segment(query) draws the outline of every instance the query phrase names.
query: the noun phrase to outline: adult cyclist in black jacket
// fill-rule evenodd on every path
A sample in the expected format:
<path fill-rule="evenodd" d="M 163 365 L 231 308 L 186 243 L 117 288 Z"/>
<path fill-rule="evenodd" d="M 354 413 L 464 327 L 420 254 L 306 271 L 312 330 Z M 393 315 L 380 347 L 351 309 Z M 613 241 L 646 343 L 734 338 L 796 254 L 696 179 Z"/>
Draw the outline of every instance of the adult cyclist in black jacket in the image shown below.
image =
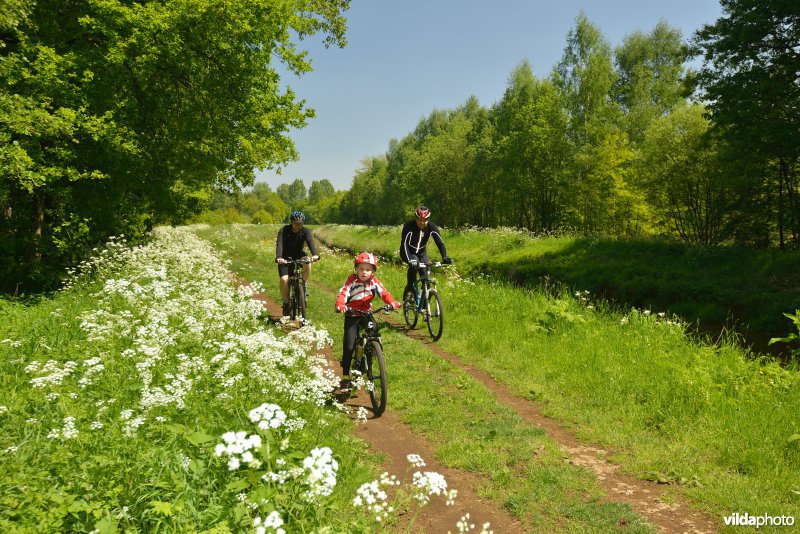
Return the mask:
<path fill-rule="evenodd" d="M 319 260 L 313 237 L 309 229 L 304 227 L 305 215 L 300 211 L 293 211 L 290 215 L 290 224 L 284 226 L 278 233 L 276 245 L 276 262 L 278 266 L 280 281 L 279 285 L 283 304 L 282 312 L 284 316 L 289 314 L 289 292 L 288 281 L 290 270 L 294 268 L 294 264 L 286 263 L 287 258 L 298 259 L 309 257 L 303 247 L 307 243 L 312 255 L 310 260 L 315 261 Z M 302 269 L 302 274 L 304 289 L 310 274 L 310 264 L 305 263 Z"/>
<path fill-rule="evenodd" d="M 403 293 L 404 297 L 412 291 L 412 287 L 417 275 L 419 263 L 428 263 L 430 260 L 428 256 L 426 247 L 429 239 L 433 239 L 442 257 L 442 263 L 449 264 L 454 260 L 446 255 L 446 249 L 438 227 L 430 221 L 431 213 L 427 207 L 421 206 L 415 210 L 415 219 L 407 222 L 403 227 L 400 249 L 401 260 L 408 263 L 407 283 Z"/>

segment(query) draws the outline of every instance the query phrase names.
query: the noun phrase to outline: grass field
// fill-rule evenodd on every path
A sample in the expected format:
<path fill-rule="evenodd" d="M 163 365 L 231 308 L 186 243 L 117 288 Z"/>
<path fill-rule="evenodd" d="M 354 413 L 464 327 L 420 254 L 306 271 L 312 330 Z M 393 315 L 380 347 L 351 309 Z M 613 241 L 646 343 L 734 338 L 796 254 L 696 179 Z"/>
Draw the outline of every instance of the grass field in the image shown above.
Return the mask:
<path fill-rule="evenodd" d="M 699 323 L 702 332 L 716 335 L 724 328 L 735 329 L 760 351 L 768 351 L 767 340 L 771 337 L 781 337 L 793 327 L 783 314 L 800 309 L 800 251 L 763 251 L 741 247 L 704 247 L 664 241 L 560 237 L 536 238 L 525 232 L 507 229 L 485 230 L 463 229 L 443 232 L 449 255 L 456 257 L 461 272 L 472 276 L 480 274 L 511 281 L 524 287 L 565 284 L 573 291 L 586 291 L 623 307 L 633 307 L 678 315 L 691 324 Z M 317 235 L 325 241 L 349 249 L 364 247 L 388 258 L 398 259 L 400 228 L 330 225 L 317 229 Z"/>
<path fill-rule="evenodd" d="M 114 243 L 85 266 L 65 290 L 26 304 L 0 299 L 0 529 L 4 532 L 72 531 L 79 532 L 229 532 L 282 523 L 288 532 L 374 532 L 402 528 L 390 514 L 379 527 L 373 513 L 353 504 L 357 491 L 379 477 L 379 459 L 353 437 L 354 419 L 340 412 L 328 393 L 338 378 L 323 370 L 312 348 L 333 342 L 338 352 L 342 318 L 333 313 L 333 294 L 352 270 L 352 255 L 326 251 L 312 278 L 330 290 L 310 289 L 312 326 L 287 335 L 262 319 L 260 308 L 249 299 L 252 288 L 278 298 L 274 253 L 276 226 L 234 225 L 190 228 L 216 248 L 180 229 L 160 229 L 152 243 L 133 249 Z M 582 439 L 606 448 L 626 473 L 663 483 L 718 518 L 733 513 L 800 516 L 800 388 L 797 371 L 743 350 L 732 340 L 711 346 L 686 336 L 687 324 L 663 311 L 612 307 L 591 292 L 516 286 L 458 263 L 458 269 L 440 273 L 439 286 L 445 306 L 445 330 L 439 346 L 503 383 L 521 398 L 535 400 Z M 469 375 L 396 329 L 386 328 L 384 336 L 390 379 L 389 407 L 435 448 L 437 460 L 475 476 L 478 494 L 522 519 L 528 531 L 643 532 L 654 529 L 624 505 L 605 502 L 593 472 L 565 463 L 564 454 L 542 430 L 526 422 Z M 515 252 L 526 235 L 469 231 L 446 238 L 453 256 L 494 246 Z M 332 229 L 348 236 L 338 248 L 375 249 L 393 239 L 396 229 Z M 403 267 L 384 260 L 378 274 L 388 289 L 398 295 L 406 279 Z M 397 511 L 408 511 L 415 488 L 398 492 Z M 254 283 L 251 289 L 235 290 L 228 270 Z M 558 239 L 536 246 L 561 248 L 565 245 Z"/>
<path fill-rule="evenodd" d="M 800 515 L 799 501 L 800 452 L 797 417 L 800 401 L 797 372 L 748 353 L 731 340 L 716 346 L 700 343 L 686 336 L 686 325 L 671 315 L 638 309 L 620 313 L 589 294 L 551 296 L 542 291 L 518 288 L 489 278 L 474 276 L 467 280 L 455 278 L 439 280 L 447 313 L 445 333 L 439 345 L 509 385 L 519 396 L 545 402 L 549 415 L 569 423 L 578 435 L 616 451 L 614 458 L 630 474 L 668 484 L 714 514 L 724 515 L 737 511 L 753 514 Z M 265 282 L 274 277 L 273 229 L 239 227 L 240 236 L 215 241 L 232 255 L 234 268 Z M 452 437 L 438 427 L 449 418 L 458 418 L 459 404 L 441 403 L 446 415 L 426 413 L 423 408 L 395 403 L 391 405 L 442 447 L 444 457 Z M 336 289 L 350 271 L 349 258 L 328 255 L 316 267 L 314 279 Z M 374 235 L 362 228 L 340 243 L 326 235 L 337 247 L 370 251 L 391 237 L 392 229 L 377 229 Z M 404 271 L 386 262 L 378 273 L 390 291 L 399 292 L 404 282 Z M 393 372 L 402 376 L 410 361 L 402 360 L 406 341 L 390 337 L 386 344 L 393 348 Z M 333 297 L 314 295 L 313 317 L 327 323 Z M 458 246 L 452 240 L 448 244 L 456 257 Z M 404 388 L 393 376 L 393 388 Z M 219 230 L 204 232 L 211 239 Z"/>

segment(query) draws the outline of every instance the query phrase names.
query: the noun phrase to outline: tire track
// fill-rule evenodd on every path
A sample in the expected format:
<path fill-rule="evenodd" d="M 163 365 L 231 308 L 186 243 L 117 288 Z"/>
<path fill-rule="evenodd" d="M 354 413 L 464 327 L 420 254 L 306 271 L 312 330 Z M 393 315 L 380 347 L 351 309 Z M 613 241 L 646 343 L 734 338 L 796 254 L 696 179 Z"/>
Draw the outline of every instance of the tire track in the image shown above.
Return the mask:
<path fill-rule="evenodd" d="M 540 428 L 565 451 L 569 464 L 588 469 L 594 472 L 599 484 L 607 494 L 606 501 L 628 504 L 639 515 L 645 518 L 662 532 L 673 533 L 711 534 L 720 530 L 720 520 L 692 507 L 688 500 L 680 496 L 668 495 L 666 490 L 668 485 L 654 483 L 620 473 L 620 466 L 607 460 L 611 452 L 601 447 L 582 443 L 572 433 L 561 426 L 558 422 L 543 415 L 541 410 L 542 404 L 520 398 L 486 372 L 465 363 L 457 356 L 445 351 L 430 340 L 426 333 L 419 330 L 410 330 L 396 319 L 387 317 L 385 321 L 398 330 L 405 331 L 408 336 L 420 342 L 438 356 L 448 361 L 478 381 L 494 394 L 497 400 L 513 408 L 522 419 Z M 311 285 L 332 295 L 337 292 L 312 280 Z M 512 532 L 496 529 L 495 532 Z"/>
<path fill-rule="evenodd" d="M 401 479 L 409 466 L 406 456 L 413 453 L 419 455 L 427 462 L 422 471 L 435 471 L 443 475 L 447 481 L 448 487 L 458 489 L 458 494 L 454 506 L 446 506 L 442 497 L 433 498 L 429 504 L 422 508 L 414 523 L 412 533 L 438 533 L 457 532 L 456 524 L 464 514 L 470 513 L 470 522 L 478 526 L 488 521 L 495 533 L 512 534 L 525 532 L 522 523 L 505 510 L 478 496 L 473 488 L 479 487 L 481 483 L 480 476 L 469 472 L 447 468 L 435 459 L 435 451 L 431 444 L 413 432 L 408 425 L 401 421 L 399 415 L 388 410 L 378 419 L 372 414 L 369 396 L 361 390 L 357 396 L 350 398 L 342 397 L 338 399 L 354 411 L 363 405 L 369 412 L 368 423 L 355 426 L 355 435 L 367 443 L 372 449 L 383 453 L 385 470 Z M 281 306 L 266 294 L 256 294 L 253 298 L 262 302 L 274 322 L 279 322 L 281 315 Z M 327 347 L 322 352 L 330 367 L 339 374 L 340 366 L 331 348 Z M 413 511 L 402 511 L 399 516 L 402 532 L 412 519 Z M 311 281 L 312 285 L 326 291 L 330 291 Z"/>

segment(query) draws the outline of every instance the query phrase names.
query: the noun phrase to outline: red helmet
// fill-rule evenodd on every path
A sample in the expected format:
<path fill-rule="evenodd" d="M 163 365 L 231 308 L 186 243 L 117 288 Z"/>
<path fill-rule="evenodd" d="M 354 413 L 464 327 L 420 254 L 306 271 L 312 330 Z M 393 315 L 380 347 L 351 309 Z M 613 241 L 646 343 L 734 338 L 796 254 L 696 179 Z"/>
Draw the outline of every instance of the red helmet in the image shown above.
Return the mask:
<path fill-rule="evenodd" d="M 431 216 L 431 212 L 428 208 L 424 206 L 419 206 L 416 210 L 415 214 L 417 218 L 424 220 L 429 220 Z"/>
<path fill-rule="evenodd" d="M 356 256 L 354 263 L 354 267 L 361 263 L 366 263 L 372 265 L 377 271 L 378 264 L 377 260 L 374 254 L 366 252 L 363 252 Z"/>

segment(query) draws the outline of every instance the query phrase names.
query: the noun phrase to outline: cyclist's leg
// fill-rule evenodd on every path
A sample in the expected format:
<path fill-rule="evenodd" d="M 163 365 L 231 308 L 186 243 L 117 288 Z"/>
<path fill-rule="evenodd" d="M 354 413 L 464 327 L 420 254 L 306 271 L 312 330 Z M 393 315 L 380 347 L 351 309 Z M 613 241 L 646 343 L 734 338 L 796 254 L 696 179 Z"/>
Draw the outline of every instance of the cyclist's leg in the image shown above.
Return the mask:
<path fill-rule="evenodd" d="M 303 263 L 302 266 L 302 277 L 304 281 L 307 281 L 309 277 L 311 269 L 311 264 L 309 263 Z M 301 257 L 304 261 L 308 259 L 308 257 L 304 250 Z"/>
<path fill-rule="evenodd" d="M 342 349 L 342 359 L 341 363 L 342 367 L 342 388 L 349 388 L 350 369 L 357 339 L 357 333 L 359 318 L 347 316 L 344 319 L 344 329 Z"/>
<path fill-rule="evenodd" d="M 306 300 L 308 295 L 307 286 L 308 279 L 310 278 L 311 267 L 311 263 L 304 263 L 302 266 L 302 277 L 303 283 L 304 297 Z M 309 257 L 305 254 L 302 255 L 303 259 L 307 259 Z"/>
<path fill-rule="evenodd" d="M 409 294 L 407 293 L 413 292 L 413 285 L 416 279 L 417 273 L 417 269 L 409 265 L 407 272 L 407 283 L 405 287 L 403 292 L 404 298 Z M 409 262 L 413 260 L 419 260 L 415 255 L 410 255 L 408 259 Z"/>
<path fill-rule="evenodd" d="M 288 282 L 290 265 L 286 264 L 278 265 L 279 275 L 279 287 L 281 295 L 283 307 L 283 315 L 288 315 L 289 299 L 289 287 Z"/>

